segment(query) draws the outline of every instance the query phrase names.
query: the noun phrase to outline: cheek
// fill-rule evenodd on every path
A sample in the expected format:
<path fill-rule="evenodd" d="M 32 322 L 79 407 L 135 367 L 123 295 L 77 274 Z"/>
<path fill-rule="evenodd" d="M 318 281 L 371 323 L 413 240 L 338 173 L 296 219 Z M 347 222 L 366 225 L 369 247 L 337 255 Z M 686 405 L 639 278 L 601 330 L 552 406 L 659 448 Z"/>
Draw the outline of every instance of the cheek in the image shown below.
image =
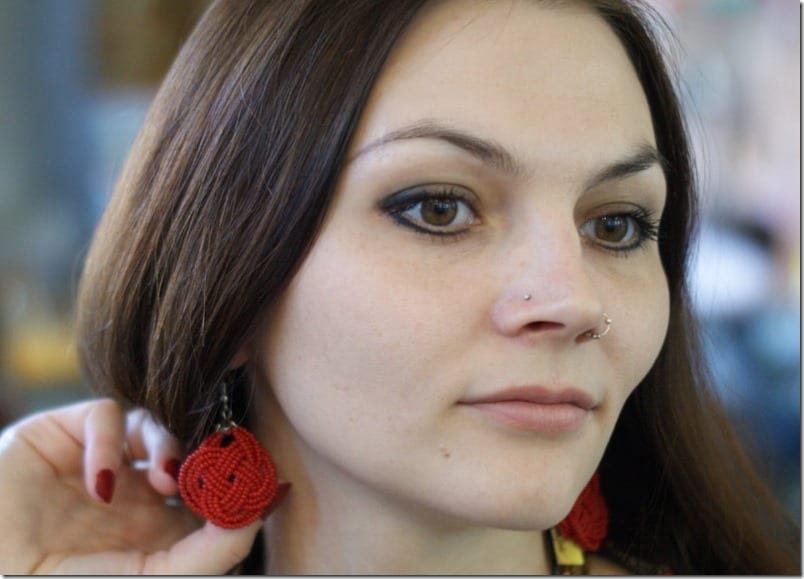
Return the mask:
<path fill-rule="evenodd" d="M 440 318 L 446 315 L 436 289 L 409 283 L 410 273 L 404 265 L 388 263 L 395 257 L 374 247 L 374 255 L 384 256 L 383 263 L 378 263 L 354 244 L 342 243 L 330 237 L 321 237 L 280 302 L 268 332 L 268 340 L 264 350 L 268 379 L 283 410 L 300 430 L 306 425 L 319 431 L 326 425 L 339 428 L 338 436 L 371 439 L 371 433 L 385 436 L 393 431 L 410 433 L 421 427 L 421 420 L 437 391 L 428 387 L 429 375 L 448 337 Z"/>
<path fill-rule="evenodd" d="M 658 267 L 631 285 L 632 291 L 619 293 L 615 305 L 617 317 L 612 326 L 612 332 L 617 331 L 617 339 L 611 341 L 609 352 L 618 374 L 616 383 L 620 385 L 620 396 L 623 403 L 652 367 L 663 345 L 669 322 L 669 291 L 663 271 Z"/>

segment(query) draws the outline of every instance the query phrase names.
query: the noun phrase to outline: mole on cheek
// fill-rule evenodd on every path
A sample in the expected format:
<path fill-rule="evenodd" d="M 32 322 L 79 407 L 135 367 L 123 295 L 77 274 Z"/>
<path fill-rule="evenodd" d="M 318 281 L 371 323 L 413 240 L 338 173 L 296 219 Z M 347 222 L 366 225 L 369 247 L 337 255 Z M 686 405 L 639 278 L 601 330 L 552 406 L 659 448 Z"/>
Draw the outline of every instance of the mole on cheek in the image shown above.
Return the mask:
<path fill-rule="evenodd" d="M 446 448 L 442 446 L 443 447 L 439 447 L 439 450 L 443 458 L 448 459 L 451 455 L 450 451 Z"/>

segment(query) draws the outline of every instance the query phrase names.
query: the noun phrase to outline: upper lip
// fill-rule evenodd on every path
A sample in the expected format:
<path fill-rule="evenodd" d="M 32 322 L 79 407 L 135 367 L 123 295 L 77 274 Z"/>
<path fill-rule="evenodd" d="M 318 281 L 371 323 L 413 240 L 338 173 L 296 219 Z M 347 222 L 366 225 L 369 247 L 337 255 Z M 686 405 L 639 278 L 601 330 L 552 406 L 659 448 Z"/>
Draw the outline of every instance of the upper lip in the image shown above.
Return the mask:
<path fill-rule="evenodd" d="M 461 404 L 484 404 L 520 401 L 542 404 L 571 404 L 586 410 L 590 410 L 596 406 L 594 399 L 589 394 L 575 387 L 548 387 L 535 385 L 508 387 L 494 392 L 490 394 L 461 400 Z"/>

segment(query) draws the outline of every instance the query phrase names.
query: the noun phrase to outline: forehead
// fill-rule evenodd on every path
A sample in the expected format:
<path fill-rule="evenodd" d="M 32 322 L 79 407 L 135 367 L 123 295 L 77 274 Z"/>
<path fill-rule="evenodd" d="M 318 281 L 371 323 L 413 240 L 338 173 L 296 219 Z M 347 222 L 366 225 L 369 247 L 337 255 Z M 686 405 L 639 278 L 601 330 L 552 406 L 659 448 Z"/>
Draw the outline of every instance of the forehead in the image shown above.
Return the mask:
<path fill-rule="evenodd" d="M 353 150 L 398 128 L 425 120 L 443 121 L 493 138 L 523 155 L 543 164 L 568 157 L 599 156 L 603 148 L 615 156 L 619 151 L 633 149 L 635 143 L 655 143 L 648 106 L 642 89 L 623 47 L 604 20 L 588 9 L 571 4 L 553 7 L 531 0 L 448 0 L 428 4 L 418 15 L 391 54 L 374 87 L 352 146 Z"/>

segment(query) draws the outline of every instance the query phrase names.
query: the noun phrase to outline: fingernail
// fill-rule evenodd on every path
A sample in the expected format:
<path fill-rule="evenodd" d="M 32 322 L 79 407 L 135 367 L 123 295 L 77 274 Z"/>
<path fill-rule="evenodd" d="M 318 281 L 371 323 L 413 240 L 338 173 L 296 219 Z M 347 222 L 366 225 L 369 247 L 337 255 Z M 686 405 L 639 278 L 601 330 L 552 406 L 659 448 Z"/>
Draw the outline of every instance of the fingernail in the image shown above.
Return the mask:
<path fill-rule="evenodd" d="M 263 518 L 266 518 L 271 515 L 274 511 L 285 499 L 292 485 L 289 481 L 285 483 L 280 483 L 277 487 L 275 495 L 271 503 L 268 505 L 263 513 Z"/>
<path fill-rule="evenodd" d="M 166 460 L 163 466 L 164 471 L 171 476 L 174 480 L 178 481 L 181 466 L 181 462 L 176 458 Z"/>
<path fill-rule="evenodd" d="M 115 481 L 115 473 L 110 469 L 102 469 L 96 476 L 95 489 L 98 496 L 107 504 L 111 502 L 114 491 Z"/>
<path fill-rule="evenodd" d="M 284 500 L 292 485 L 293 484 L 289 482 L 285 482 L 278 485 L 276 493 L 273 502 L 278 505 Z"/>

